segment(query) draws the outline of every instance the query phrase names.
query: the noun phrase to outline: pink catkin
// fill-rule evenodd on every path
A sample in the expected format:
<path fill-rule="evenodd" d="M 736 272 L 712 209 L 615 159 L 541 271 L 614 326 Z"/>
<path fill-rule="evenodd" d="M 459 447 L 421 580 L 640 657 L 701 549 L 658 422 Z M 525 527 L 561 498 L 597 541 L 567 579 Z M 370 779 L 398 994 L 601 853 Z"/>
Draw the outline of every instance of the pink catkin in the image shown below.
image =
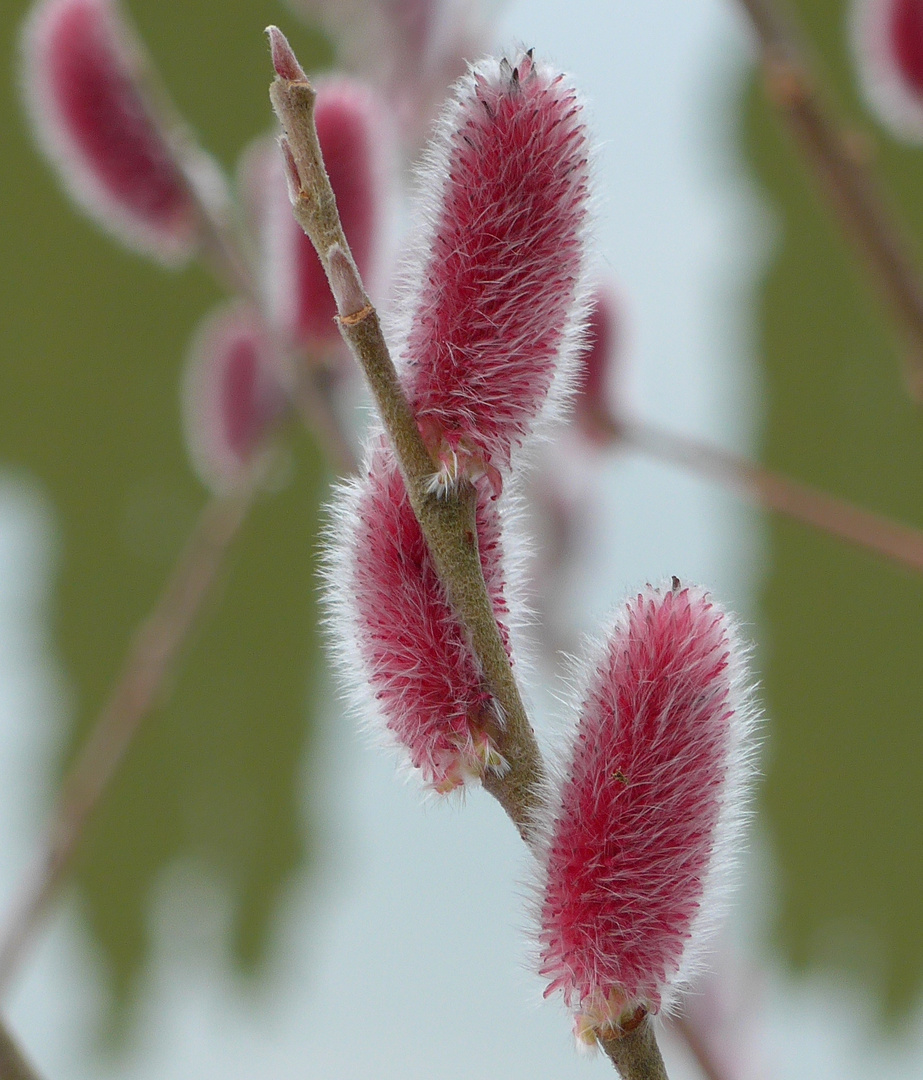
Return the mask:
<path fill-rule="evenodd" d="M 896 135 L 918 142 L 923 140 L 923 0 L 854 0 L 853 23 L 853 39 L 860 77 L 870 103 L 883 123 Z"/>
<path fill-rule="evenodd" d="M 380 258 L 386 189 L 387 165 L 383 148 L 389 140 L 388 125 L 370 90 L 360 83 L 343 78 L 316 83 L 315 125 L 343 227 L 357 266 L 367 283 L 373 283 Z M 292 215 L 282 163 L 278 160 L 268 187 L 263 256 L 265 263 L 270 307 L 274 320 L 290 340 L 315 352 L 340 344 L 340 336 L 335 320 L 336 309 L 322 265 L 313 246 Z"/>
<path fill-rule="evenodd" d="M 577 1033 L 587 1041 L 641 1007 L 655 1011 L 668 1002 L 690 959 L 689 952 L 703 928 L 703 902 L 721 886 L 715 863 L 733 847 L 745 800 L 742 747 L 751 724 L 750 706 L 740 687 L 741 652 L 728 619 L 701 588 L 676 588 L 643 592 L 625 605 L 590 677 L 557 815 L 549 835 L 540 921 L 541 973 L 550 980 L 545 996 L 559 989 L 577 1014 Z"/>
<path fill-rule="evenodd" d="M 139 53 L 111 0 L 46 0 L 34 9 L 24 36 L 24 95 L 38 138 L 72 196 L 99 223 L 133 247 L 169 263 L 187 257 L 195 243 L 198 219 L 195 201 L 175 155 L 154 120 L 138 83 Z"/>
<path fill-rule="evenodd" d="M 490 741 L 498 719 L 462 627 L 450 606 L 433 565 L 390 450 L 380 446 L 373 451 L 367 475 L 345 492 L 332 542 L 336 549 L 328 575 L 336 610 L 337 636 L 355 647 L 388 730 L 407 752 L 412 766 L 421 771 L 425 783 L 442 794 L 471 779 L 482 777 L 486 769 L 503 770 L 506 766 Z M 508 649 L 508 610 L 504 589 L 499 516 L 496 504 L 482 495 L 477 512 L 480 557 L 487 588 Z"/>
<path fill-rule="evenodd" d="M 267 339 L 258 316 L 245 302 L 234 302 L 221 308 L 204 321 L 191 348 L 183 383 L 183 412 L 187 441 L 194 466 L 205 483 L 215 490 L 226 490 L 240 483 L 265 445 L 267 434 L 286 408 L 287 400 L 277 359 Z"/>
<path fill-rule="evenodd" d="M 438 481 L 449 484 L 457 475 L 490 475 L 496 489 L 514 450 L 533 428 L 556 378 L 572 358 L 582 314 L 584 240 L 589 186 L 588 141 L 580 104 L 568 80 L 526 55 L 513 67 L 506 61 L 486 60 L 462 79 L 437 131 L 422 192 L 423 213 L 432 226 L 416 262 L 406 270 L 408 323 L 398 350 L 403 359 L 408 390 L 423 436 L 442 465 Z"/>

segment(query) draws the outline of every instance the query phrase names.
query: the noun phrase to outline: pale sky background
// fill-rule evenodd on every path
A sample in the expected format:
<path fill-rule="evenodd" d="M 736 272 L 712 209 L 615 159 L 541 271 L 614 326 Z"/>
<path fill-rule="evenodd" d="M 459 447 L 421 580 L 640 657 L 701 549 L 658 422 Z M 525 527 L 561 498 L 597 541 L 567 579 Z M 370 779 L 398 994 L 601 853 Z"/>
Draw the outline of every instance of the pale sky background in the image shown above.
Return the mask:
<path fill-rule="evenodd" d="M 255 995 L 225 976 L 219 943 L 227 913 L 212 883 L 179 866 L 161 883 L 155 968 L 142 993 L 141 1018 L 123 1059 L 102 1061 L 86 1042 L 100 999 L 99 974 L 71 909 L 64 904 L 12 999 L 10 1021 L 48 1080 L 306 1078 L 313 1080 L 457 1080 L 482 1077 L 529 1080 L 613 1076 L 607 1061 L 579 1059 L 572 1048 L 569 1019 L 557 1003 L 541 1003 L 541 984 L 528 967 L 523 906 L 529 871 L 522 845 L 494 802 L 475 791 L 461 809 L 425 804 L 415 784 L 401 782 L 388 758 L 340 725 L 305 780 L 305 800 L 319 803 L 327 829 L 319 873 L 290 890 L 273 944 L 268 988 Z M 627 330 L 625 392 L 640 414 L 743 451 L 755 440 L 761 414 L 747 303 L 756 272 L 770 248 L 774 219 L 748 181 L 733 144 L 733 89 L 746 73 L 747 40 L 730 0 L 516 0 L 505 7 L 498 42 L 526 42 L 573 74 L 592 105 L 592 121 L 601 144 L 599 254 L 624 295 Z M 727 496 L 671 470 L 630 458 L 604 462 L 595 490 L 600 502 L 593 547 L 574 583 L 574 628 L 589 631 L 628 590 L 671 574 L 705 583 L 746 620 L 760 569 L 758 517 Z M 43 617 L 53 562 L 53 510 L 22 477 L 0 476 L 0 838 L 0 904 L 28 859 L 43 813 L 39 801 L 60 674 L 51 666 Z M 869 1065 L 871 1014 L 856 987 L 789 983 L 762 951 L 773 908 L 771 855 L 757 836 L 751 870 L 732 919 L 734 935 L 767 970 L 758 1019 L 767 1066 L 753 1078 L 843 1080 L 875 1075 L 903 1080 L 923 1073 L 923 1024 L 918 1019 L 891 1057 Z M 695 1077 L 695 1071 L 668 1045 L 672 1080 Z"/>

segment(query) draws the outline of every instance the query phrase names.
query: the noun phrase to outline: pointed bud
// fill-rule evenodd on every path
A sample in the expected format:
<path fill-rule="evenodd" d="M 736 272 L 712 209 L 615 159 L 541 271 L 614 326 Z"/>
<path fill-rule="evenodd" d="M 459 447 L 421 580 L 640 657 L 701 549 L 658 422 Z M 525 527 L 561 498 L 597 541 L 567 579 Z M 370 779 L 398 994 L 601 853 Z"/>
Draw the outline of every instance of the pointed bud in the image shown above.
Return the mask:
<path fill-rule="evenodd" d="M 205 320 L 194 339 L 187 362 L 182 389 L 184 426 L 191 457 L 197 473 L 206 485 L 216 491 L 225 491 L 242 482 L 267 444 L 269 434 L 286 410 L 288 400 L 278 359 L 269 344 L 256 313 L 246 303 L 236 302 L 220 309 Z"/>
<path fill-rule="evenodd" d="M 616 365 L 619 333 L 619 317 L 617 301 L 612 288 L 598 285 L 592 296 L 584 343 L 579 353 L 578 387 L 575 402 L 575 418 L 581 433 L 592 443 L 605 443 L 610 441 L 616 427 L 609 395 Z"/>
<path fill-rule="evenodd" d="M 342 320 L 351 320 L 368 307 L 369 303 L 354 263 L 340 245 L 336 244 L 330 247 L 327 256 L 330 278 L 330 288 L 335 302 L 338 318 Z"/>
<path fill-rule="evenodd" d="M 586 1042 L 615 1037 L 643 1015 L 667 1005 L 686 976 L 710 919 L 716 897 L 727 884 L 727 859 L 740 847 L 740 828 L 746 807 L 753 715 L 742 668 L 742 650 L 729 619 L 700 588 L 682 588 L 675 578 L 673 588 L 647 590 L 626 604 L 605 644 L 593 660 L 572 751 L 545 851 L 545 879 L 540 913 L 541 973 L 551 980 L 545 996 L 559 989 L 575 1012 L 577 1038 Z"/>
<path fill-rule="evenodd" d="M 387 167 L 388 127 L 370 91 L 355 80 L 318 80 L 314 117 L 318 138 L 346 237 L 361 276 L 373 288 L 381 261 L 382 228 L 387 197 Z M 278 153 L 267 192 L 266 228 L 261 245 L 267 284 L 269 309 L 274 323 L 289 340 L 316 353 L 340 341 L 335 319 L 336 309 L 324 270 L 313 245 L 292 215 L 284 161 Z"/>
<path fill-rule="evenodd" d="M 564 77 L 525 54 L 513 66 L 505 60 L 483 62 L 458 84 L 455 99 L 442 118 L 429 161 L 422 198 L 423 243 L 415 261 L 404 273 L 408 315 L 398 350 L 404 361 L 409 395 L 432 454 L 445 463 L 439 480 L 452 483 L 452 467 L 469 477 L 508 469 L 512 452 L 531 431 L 562 371 L 569 373 L 583 316 L 584 237 L 589 183 L 587 134 L 576 92 Z"/>
<path fill-rule="evenodd" d="M 25 27 L 23 53 L 23 94 L 39 143 L 56 168 L 68 192 L 91 217 L 131 247 L 168 263 L 179 262 L 190 255 L 197 238 L 198 212 L 178 153 L 155 118 L 143 88 L 144 57 L 111 0 L 44 0 L 35 7 Z"/>
<path fill-rule="evenodd" d="M 269 41 L 273 66 L 276 73 L 280 78 L 290 81 L 306 81 L 307 77 L 284 34 L 275 25 L 271 25 L 265 30 Z"/>
<path fill-rule="evenodd" d="M 328 590 L 337 642 L 359 655 L 345 658 L 344 669 L 351 678 L 355 670 L 363 670 L 387 729 L 408 754 L 411 765 L 421 771 L 425 783 L 439 793 L 447 793 L 468 780 L 480 779 L 486 771 L 504 772 L 506 764 L 494 746 L 499 721 L 494 702 L 486 688 L 464 632 L 444 593 L 390 450 L 380 446 L 373 451 L 367 476 L 340 491 L 335 527 L 328 532 L 332 549 L 327 565 Z M 480 554 L 487 589 L 508 647 L 509 612 L 505 601 L 499 518 L 495 502 L 482 498 L 476 511 Z"/>
<path fill-rule="evenodd" d="M 869 101 L 882 123 L 898 136 L 916 142 L 923 141 L 923 5 L 917 0 L 855 0 L 852 19 L 853 41 L 861 81 Z"/>

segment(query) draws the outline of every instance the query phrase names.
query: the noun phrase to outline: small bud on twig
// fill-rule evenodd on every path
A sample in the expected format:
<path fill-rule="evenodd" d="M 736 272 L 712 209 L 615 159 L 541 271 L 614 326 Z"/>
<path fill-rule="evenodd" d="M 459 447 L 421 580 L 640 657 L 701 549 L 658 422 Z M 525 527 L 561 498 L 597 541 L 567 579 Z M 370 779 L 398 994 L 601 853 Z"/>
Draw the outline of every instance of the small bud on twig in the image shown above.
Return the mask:
<path fill-rule="evenodd" d="M 307 81 L 307 77 L 286 38 L 276 26 L 270 25 L 266 31 L 270 44 L 273 67 L 278 77 L 291 81 Z"/>
<path fill-rule="evenodd" d="M 357 267 L 366 281 L 375 282 L 380 261 L 386 200 L 386 153 L 390 130 L 369 90 L 355 81 L 341 78 L 318 83 L 314 114 L 318 138 L 344 230 Z M 281 156 L 276 148 L 264 193 L 266 207 L 260 244 L 270 317 L 285 339 L 317 356 L 341 344 L 331 292 L 322 262 L 312 243 L 293 216 L 292 207 L 304 193 L 287 140 L 281 140 Z"/>
<path fill-rule="evenodd" d="M 328 262 L 330 274 L 330 286 L 336 305 L 337 313 L 341 320 L 354 321 L 368 306 L 368 299 L 352 258 L 338 245 L 332 245 L 328 252 Z"/>

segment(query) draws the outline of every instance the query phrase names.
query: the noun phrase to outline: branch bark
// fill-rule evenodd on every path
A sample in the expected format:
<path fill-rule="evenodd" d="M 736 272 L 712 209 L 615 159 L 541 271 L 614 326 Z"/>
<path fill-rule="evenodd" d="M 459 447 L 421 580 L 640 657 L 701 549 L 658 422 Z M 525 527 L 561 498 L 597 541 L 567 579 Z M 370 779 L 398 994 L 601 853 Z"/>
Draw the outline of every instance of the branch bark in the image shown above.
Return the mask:
<path fill-rule="evenodd" d="M 601 1048 L 625 1080 L 668 1080 L 666 1071 L 653 1029 L 652 1021 L 649 1015 L 645 1015 L 636 1027 L 618 1036 L 599 1039 Z"/>

